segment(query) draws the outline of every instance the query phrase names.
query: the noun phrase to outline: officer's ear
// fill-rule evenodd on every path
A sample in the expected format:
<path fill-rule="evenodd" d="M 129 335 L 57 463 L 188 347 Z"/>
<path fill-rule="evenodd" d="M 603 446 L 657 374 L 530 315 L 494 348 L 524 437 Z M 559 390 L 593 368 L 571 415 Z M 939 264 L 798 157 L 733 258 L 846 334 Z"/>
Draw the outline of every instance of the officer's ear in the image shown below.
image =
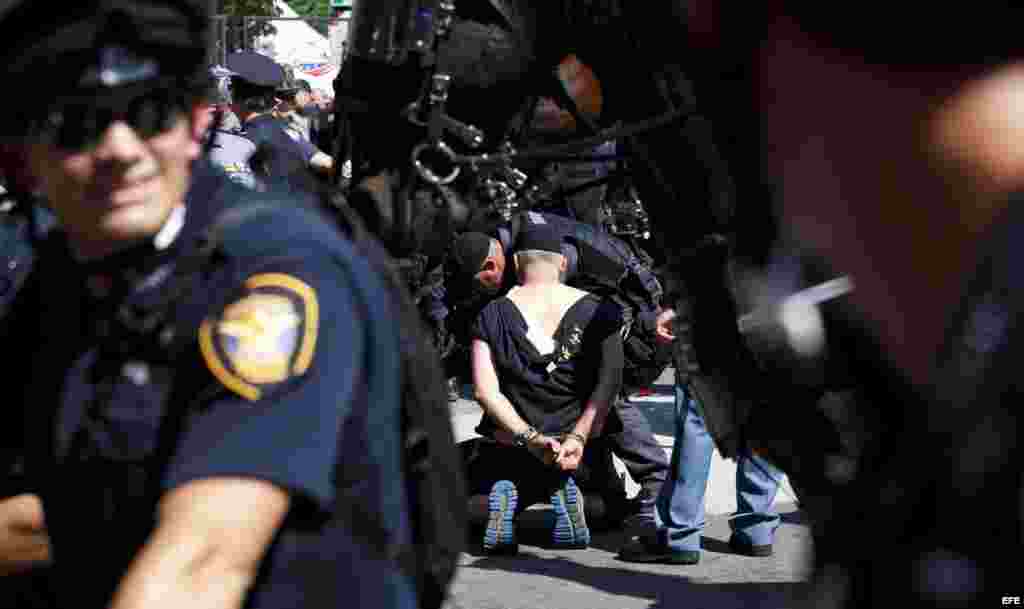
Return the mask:
<path fill-rule="evenodd" d="M 567 271 L 567 259 L 565 255 L 560 255 L 559 270 L 561 275 L 564 276 Z"/>

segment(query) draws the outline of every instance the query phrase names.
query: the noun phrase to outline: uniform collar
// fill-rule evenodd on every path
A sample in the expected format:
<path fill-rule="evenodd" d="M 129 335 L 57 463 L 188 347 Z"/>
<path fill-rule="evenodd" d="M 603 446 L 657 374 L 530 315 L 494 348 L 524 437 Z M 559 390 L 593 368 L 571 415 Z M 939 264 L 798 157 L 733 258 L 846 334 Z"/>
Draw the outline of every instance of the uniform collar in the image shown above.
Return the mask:
<path fill-rule="evenodd" d="M 75 257 L 77 263 L 86 280 L 87 289 L 94 298 L 104 298 L 115 290 L 119 290 L 118 286 L 132 285 L 144 280 L 158 269 L 166 264 L 185 223 L 186 209 L 183 204 L 174 208 L 162 227 L 154 237 L 136 245 L 97 260 L 85 260 Z"/>
<path fill-rule="evenodd" d="M 126 255 L 130 257 L 138 257 L 140 253 L 151 252 L 159 252 L 167 249 L 176 239 L 185 223 L 186 211 L 184 205 L 177 205 L 171 212 L 160 229 L 152 238 L 100 258 L 92 258 L 81 255 L 72 248 L 70 253 L 75 262 L 86 267 L 93 266 L 110 266 L 112 262 L 116 265 L 123 262 Z"/>
<path fill-rule="evenodd" d="M 186 210 L 185 205 L 178 205 L 173 210 L 162 228 L 158 232 L 153 239 L 152 245 L 158 252 L 167 249 L 177 238 L 185 224 Z"/>

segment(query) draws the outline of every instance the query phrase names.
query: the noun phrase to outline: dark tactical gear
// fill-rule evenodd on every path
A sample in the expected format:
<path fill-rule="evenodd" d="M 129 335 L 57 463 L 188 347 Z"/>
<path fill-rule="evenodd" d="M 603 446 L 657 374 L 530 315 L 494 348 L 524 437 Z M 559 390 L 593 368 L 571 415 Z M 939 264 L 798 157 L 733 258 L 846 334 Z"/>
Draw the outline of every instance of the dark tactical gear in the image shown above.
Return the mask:
<path fill-rule="evenodd" d="M 846 387 L 842 403 L 820 405 L 818 411 L 827 415 L 832 442 L 823 442 L 811 416 L 796 413 L 790 424 L 801 423 L 804 441 L 789 448 L 767 440 L 783 426 L 769 427 L 761 418 L 751 419 L 749 436 L 761 438 L 780 462 L 797 466 L 792 482 L 800 484 L 814 522 L 816 571 L 814 581 L 826 595 L 846 599 L 843 607 L 869 607 L 892 602 L 914 607 L 994 605 L 1018 584 L 1019 572 L 1011 559 L 1021 547 L 1023 500 L 1020 471 L 1022 465 L 1019 369 L 1024 288 L 1017 265 L 1024 240 L 1024 219 L 1015 196 L 1000 221 L 994 223 L 937 358 L 934 386 L 915 386 L 893 367 L 857 317 L 837 306 L 827 311 L 829 344 L 825 388 Z M 849 463 L 838 472 L 821 469 L 842 459 Z M 878 540 L 885 540 L 885 553 L 879 553 Z"/>
<path fill-rule="evenodd" d="M 466 491 L 459 452 L 455 446 L 444 379 L 436 353 L 432 352 L 427 329 L 421 324 L 422 314 L 417 312 L 418 303 L 409 297 L 407 280 L 383 247 L 366 229 L 361 219 L 349 208 L 334 206 L 337 225 L 381 278 L 392 301 L 397 327 L 401 328 L 401 387 L 404 457 L 403 468 L 409 501 L 414 545 L 402 548 L 401 563 L 404 571 L 414 577 L 421 609 L 439 609 L 444 602 L 466 539 L 467 515 Z"/>

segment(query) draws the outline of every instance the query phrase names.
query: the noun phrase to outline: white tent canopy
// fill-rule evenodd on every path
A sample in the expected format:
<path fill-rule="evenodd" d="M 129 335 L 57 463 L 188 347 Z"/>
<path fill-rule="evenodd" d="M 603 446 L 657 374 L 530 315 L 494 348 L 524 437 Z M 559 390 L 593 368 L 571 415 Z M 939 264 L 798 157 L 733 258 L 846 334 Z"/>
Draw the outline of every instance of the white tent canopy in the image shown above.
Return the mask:
<path fill-rule="evenodd" d="M 309 81 L 313 88 L 323 89 L 333 95 L 333 81 L 340 68 L 333 63 L 331 44 L 329 40 L 306 22 L 299 20 L 278 20 L 272 22 L 277 31 L 274 35 L 260 37 L 256 42 L 256 50 L 271 57 L 280 64 L 293 67 L 296 78 Z M 273 0 L 282 17 L 298 17 L 297 13 L 283 0 Z"/>

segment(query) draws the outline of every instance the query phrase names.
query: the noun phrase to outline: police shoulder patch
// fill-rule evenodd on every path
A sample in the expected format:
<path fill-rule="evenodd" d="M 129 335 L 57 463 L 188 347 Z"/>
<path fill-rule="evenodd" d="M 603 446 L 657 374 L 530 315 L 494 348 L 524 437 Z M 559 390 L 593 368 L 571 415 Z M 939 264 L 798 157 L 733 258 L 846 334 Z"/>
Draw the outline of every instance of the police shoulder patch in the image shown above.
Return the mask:
<path fill-rule="evenodd" d="M 310 365 L 315 351 L 319 319 L 318 301 L 315 291 L 306 283 L 290 275 L 279 273 L 253 275 L 245 282 L 243 295 L 223 308 L 217 315 L 205 318 L 199 329 L 199 344 L 204 361 L 211 372 L 224 386 L 252 402 L 258 400 L 274 387 L 306 372 Z"/>

